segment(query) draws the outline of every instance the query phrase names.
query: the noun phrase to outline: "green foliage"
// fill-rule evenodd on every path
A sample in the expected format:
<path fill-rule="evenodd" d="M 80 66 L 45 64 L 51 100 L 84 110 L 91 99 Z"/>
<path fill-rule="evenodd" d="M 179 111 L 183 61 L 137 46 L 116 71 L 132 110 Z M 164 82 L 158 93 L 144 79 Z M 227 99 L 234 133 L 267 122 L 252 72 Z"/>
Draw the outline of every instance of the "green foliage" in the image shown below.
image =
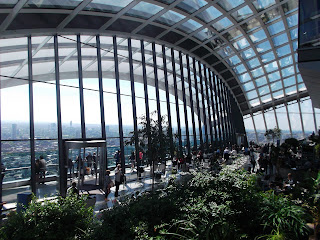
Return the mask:
<path fill-rule="evenodd" d="M 274 139 L 280 139 L 282 133 L 281 129 L 275 127 L 274 129 L 270 129 L 266 130 L 265 134 L 263 135 L 269 140 L 271 140 L 272 139 L 274 143 Z"/>
<path fill-rule="evenodd" d="M 309 230 L 306 225 L 305 219 L 306 215 L 305 211 L 300 207 L 293 204 L 293 202 L 286 198 L 280 195 L 278 196 L 273 192 L 262 193 L 263 199 L 263 203 L 260 209 L 262 216 L 261 216 L 264 228 L 267 232 L 271 232 L 275 230 L 275 229 L 286 237 L 286 239 L 297 239 L 297 240 L 305 238 L 309 234 Z"/>
<path fill-rule="evenodd" d="M 171 185 L 167 189 L 143 196 L 136 200 L 131 200 L 126 203 L 104 213 L 102 223 L 91 239 L 112 239 L 116 238 L 125 239 L 210 239 L 214 240 L 229 239 L 255 239 L 258 235 L 262 239 L 299 239 L 307 234 L 308 230 L 305 226 L 305 215 L 301 207 L 296 206 L 283 196 L 278 196 L 267 194 L 262 194 L 257 185 L 256 176 L 248 174 L 244 171 L 235 172 L 223 170 L 217 175 L 206 173 L 197 174 L 184 186 Z"/>
<path fill-rule="evenodd" d="M 168 123 L 166 120 L 166 116 L 161 116 L 161 119 L 157 119 L 156 111 L 151 113 L 150 122 L 149 124 L 145 115 L 139 118 L 141 127 L 136 131 L 130 132 L 132 135 L 130 139 L 125 142 L 126 145 L 131 145 L 138 144 L 139 147 L 145 150 L 147 157 L 153 161 L 160 159 L 164 159 L 167 152 L 167 150 L 170 145 L 170 139 L 169 134 Z"/>
<path fill-rule="evenodd" d="M 102 223 L 93 233 L 89 238 L 94 239 L 150 239 L 146 236 L 154 237 L 159 234 L 154 227 L 164 222 L 168 222 L 180 213 L 179 204 L 182 200 L 184 196 L 184 188 L 173 186 L 168 187 L 168 188 L 151 193 L 146 193 L 136 199 L 129 200 L 125 203 L 104 212 L 102 218 Z"/>
<path fill-rule="evenodd" d="M 299 141 L 295 138 L 287 138 L 285 141 L 285 143 L 289 145 L 290 147 L 294 147 L 295 148 L 299 147 Z"/>
<path fill-rule="evenodd" d="M 0 234 L 0 239 L 13 239 L 17 240 L 22 239 L 60 239 L 75 239 L 75 237 L 79 239 L 88 231 L 93 222 L 92 218 L 93 214 L 92 208 L 87 208 L 84 197 L 79 198 L 76 196 L 69 196 L 65 198 L 59 197 L 55 200 L 50 201 L 46 200 L 43 202 L 38 202 L 35 197 L 33 199 L 28 207 L 25 211 L 17 212 L 12 213 L 8 218 L 7 222 L 2 226 Z"/>

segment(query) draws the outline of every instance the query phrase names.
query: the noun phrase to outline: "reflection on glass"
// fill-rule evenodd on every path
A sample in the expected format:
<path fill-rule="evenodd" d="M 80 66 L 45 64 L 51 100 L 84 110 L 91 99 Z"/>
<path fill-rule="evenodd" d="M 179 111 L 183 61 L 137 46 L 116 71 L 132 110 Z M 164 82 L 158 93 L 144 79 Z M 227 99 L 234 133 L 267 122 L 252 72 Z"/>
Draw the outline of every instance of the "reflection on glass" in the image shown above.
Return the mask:
<path fill-rule="evenodd" d="M 240 54 L 244 60 L 248 60 L 247 59 L 251 58 L 256 55 L 253 49 L 251 48 L 250 48 L 246 50 L 240 53 Z"/>
<path fill-rule="evenodd" d="M 185 18 L 186 17 L 176 12 L 169 10 L 157 19 L 155 21 L 166 25 L 171 26 L 175 24 Z"/>
<path fill-rule="evenodd" d="M 269 52 L 263 55 L 261 55 L 261 59 L 263 63 L 266 63 L 275 59 L 275 57 L 273 52 Z"/>
<path fill-rule="evenodd" d="M 248 20 L 248 21 L 241 25 L 241 26 L 246 33 L 248 33 L 257 29 L 262 26 L 260 24 L 260 22 L 256 19 L 255 18 Z"/>
<path fill-rule="evenodd" d="M 222 19 L 217 22 L 213 23 L 212 26 L 213 27 L 218 31 L 221 32 L 221 31 L 226 29 L 230 27 L 232 25 L 233 25 L 231 21 L 226 17 Z"/>
<path fill-rule="evenodd" d="M 261 15 L 261 18 L 264 23 L 267 24 L 281 18 L 281 16 L 279 8 L 275 7 L 277 8 L 270 9 L 272 10 L 266 12 Z"/>
<path fill-rule="evenodd" d="M 275 4 L 275 0 L 256 0 L 252 2 L 255 8 L 259 11 L 261 11 Z"/>
<path fill-rule="evenodd" d="M 207 23 L 208 23 L 222 15 L 223 14 L 214 7 L 212 6 L 208 8 L 202 12 L 195 16 L 198 18 L 202 20 Z"/>
<path fill-rule="evenodd" d="M 241 8 L 238 10 L 237 10 L 231 14 L 234 19 L 238 22 L 239 22 L 253 15 L 253 13 L 251 9 L 247 6 L 246 6 L 242 8 Z"/>
<path fill-rule="evenodd" d="M 265 64 L 264 66 L 265 70 L 269 73 L 274 71 L 277 70 L 278 70 L 278 66 L 277 61 L 275 61 L 268 64 Z"/>
<path fill-rule="evenodd" d="M 260 53 L 267 51 L 271 49 L 271 45 L 270 45 L 269 41 L 266 41 L 257 45 L 256 46 L 257 51 Z"/>
<path fill-rule="evenodd" d="M 214 36 L 214 33 L 210 30 L 208 28 L 204 28 L 206 29 L 203 29 L 195 34 L 194 33 L 194 37 L 195 37 L 201 41 L 204 41 Z"/>
<path fill-rule="evenodd" d="M 263 67 L 259 67 L 259 68 L 252 70 L 251 73 L 255 79 L 256 78 L 257 78 L 263 75 L 264 73 L 263 69 L 261 68 Z"/>
<path fill-rule="evenodd" d="M 203 0 L 185 0 L 177 4 L 177 8 L 179 8 L 185 11 L 190 14 L 196 11 L 207 4 L 207 2 Z"/>
<path fill-rule="evenodd" d="M 81 2 L 81 0 L 77 0 L 61 1 L 55 2 L 57 1 L 43 0 L 42 1 L 36 0 L 29 0 L 25 6 L 23 7 L 36 8 L 54 8 L 71 9 L 75 9 Z"/>
<path fill-rule="evenodd" d="M 278 46 L 283 44 L 287 42 L 288 42 L 288 38 L 286 33 L 284 33 L 280 35 L 273 38 L 272 39 L 273 42 L 275 46 Z"/>
<path fill-rule="evenodd" d="M 259 87 L 263 85 L 267 84 L 267 80 L 266 77 L 262 76 L 264 77 L 259 78 L 255 80 L 257 87 Z"/>
<path fill-rule="evenodd" d="M 272 92 L 274 92 L 280 90 L 282 87 L 282 82 L 280 81 L 276 81 L 278 82 L 275 82 L 271 84 L 271 88 Z"/>
<path fill-rule="evenodd" d="M 231 29 L 227 32 L 222 35 L 228 40 L 231 41 L 241 37 L 242 35 L 243 37 L 243 35 L 240 30 L 236 29 L 238 28 L 235 28 Z"/>
<path fill-rule="evenodd" d="M 251 69 L 253 69 L 259 66 L 260 66 L 260 62 L 259 62 L 258 58 L 255 58 L 247 62 L 248 67 Z"/>
<path fill-rule="evenodd" d="M 196 30 L 202 26 L 201 24 L 191 19 L 187 21 L 178 26 L 177 28 L 187 33 L 190 33 Z"/>
<path fill-rule="evenodd" d="M 92 0 L 92 2 L 87 5 L 84 9 L 85 10 L 92 11 L 96 11 L 107 12 L 116 13 L 118 12 L 134 0 L 123 0 L 119 1 L 109 0 Z"/>
<path fill-rule="evenodd" d="M 134 16 L 135 17 L 139 17 L 144 19 L 148 19 L 163 9 L 162 7 L 152 4 L 145 2 L 141 2 L 139 3 L 128 11 L 127 10 L 126 15 Z"/>
<path fill-rule="evenodd" d="M 250 35 L 250 38 L 254 44 L 255 43 L 261 41 L 267 38 L 265 33 L 263 29 L 260 30 Z"/>
<path fill-rule="evenodd" d="M 285 30 L 285 28 L 283 22 L 284 21 L 279 21 L 273 24 L 268 26 L 268 30 L 271 36 L 281 32 Z"/>
<path fill-rule="evenodd" d="M 233 44 L 236 49 L 239 50 L 246 48 L 248 45 L 249 47 L 249 43 L 246 38 L 243 38 L 239 40 L 234 43 Z"/>

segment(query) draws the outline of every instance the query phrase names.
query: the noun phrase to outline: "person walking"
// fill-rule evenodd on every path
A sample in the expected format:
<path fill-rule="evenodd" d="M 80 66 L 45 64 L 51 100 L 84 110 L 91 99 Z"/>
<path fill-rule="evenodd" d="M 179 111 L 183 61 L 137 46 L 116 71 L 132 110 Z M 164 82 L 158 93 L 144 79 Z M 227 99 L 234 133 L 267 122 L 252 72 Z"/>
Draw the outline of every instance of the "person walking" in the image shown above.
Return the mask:
<path fill-rule="evenodd" d="M 121 185 L 121 177 L 122 173 L 121 164 L 118 164 L 116 168 L 115 169 L 115 184 L 116 188 L 115 193 L 115 197 L 118 197 L 119 194 L 118 194 L 120 183 Z"/>

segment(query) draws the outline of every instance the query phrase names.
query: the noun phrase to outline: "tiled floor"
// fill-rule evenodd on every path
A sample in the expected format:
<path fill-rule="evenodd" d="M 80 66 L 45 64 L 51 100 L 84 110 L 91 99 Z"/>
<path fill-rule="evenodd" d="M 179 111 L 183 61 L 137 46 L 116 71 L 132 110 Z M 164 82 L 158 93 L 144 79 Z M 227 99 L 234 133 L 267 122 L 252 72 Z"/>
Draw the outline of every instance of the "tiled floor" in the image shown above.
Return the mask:
<path fill-rule="evenodd" d="M 111 187 L 111 192 L 108 197 L 109 201 L 105 201 L 104 191 L 97 186 L 95 186 L 95 176 L 86 176 L 84 188 L 82 191 L 80 187 L 81 194 L 89 194 L 90 198 L 95 198 L 94 213 L 99 217 L 101 210 L 113 207 L 115 205 L 120 204 L 128 198 L 138 194 L 152 189 L 152 179 L 150 175 L 151 167 L 145 167 L 145 171 L 142 175 L 142 179 L 137 181 L 137 175 L 136 171 L 131 172 L 129 167 L 126 170 L 126 183 L 120 185 L 119 192 L 119 197 L 115 198 L 114 194 L 115 192 L 115 187 Z M 154 181 L 154 188 L 164 188 L 171 177 L 177 180 L 190 173 L 179 170 L 176 174 L 172 174 L 172 164 L 169 160 L 166 165 L 166 169 L 161 176 L 161 178 Z M 223 164 L 223 167 L 232 170 L 242 168 L 247 169 L 250 165 L 249 160 L 246 156 L 238 155 L 235 159 Z M 48 192 L 52 193 L 58 184 L 55 182 L 48 182 L 38 186 L 38 194 L 42 199 Z M 26 186 L 12 190 L 12 193 L 8 192 L 7 191 L 8 197 L 16 198 L 17 193 L 26 192 Z M 12 203 L 4 205 L 4 208 L 11 209 L 16 207 L 16 203 Z M 114 177 L 114 171 L 110 173 L 112 180 Z M 68 184 L 71 184 L 72 181 L 77 179 L 69 179 Z M 190 172 L 194 171 L 191 165 Z"/>

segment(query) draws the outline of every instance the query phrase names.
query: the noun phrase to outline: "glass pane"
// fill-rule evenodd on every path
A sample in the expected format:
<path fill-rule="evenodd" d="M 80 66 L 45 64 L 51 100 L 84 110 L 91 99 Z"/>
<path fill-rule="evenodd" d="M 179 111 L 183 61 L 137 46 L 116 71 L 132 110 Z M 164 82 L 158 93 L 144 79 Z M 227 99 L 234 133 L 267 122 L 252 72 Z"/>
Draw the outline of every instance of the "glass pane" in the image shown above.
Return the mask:
<path fill-rule="evenodd" d="M 56 8 L 71 9 L 75 9 L 81 2 L 81 0 L 74 0 L 62 1 L 58 1 L 58 4 L 56 1 L 44 0 L 41 1 L 37 0 L 29 0 L 25 6 L 23 7 L 38 8 Z"/>
<path fill-rule="evenodd" d="M 257 132 L 264 132 L 266 131 L 263 117 L 261 113 L 262 112 L 257 112 L 253 117 Z"/>
<path fill-rule="evenodd" d="M 302 130 L 300 114 L 299 107 L 297 102 L 296 102 L 292 104 L 289 103 L 288 105 L 288 109 L 289 115 L 292 131 L 292 133 L 293 137 L 298 138 L 298 139 L 302 137 L 303 137 Z"/>
<path fill-rule="evenodd" d="M 233 25 L 231 21 L 226 17 L 213 24 L 212 25 L 217 31 L 221 32 L 221 31 L 226 29 L 230 27 L 232 25 Z"/>
<path fill-rule="evenodd" d="M 290 132 L 289 123 L 288 121 L 286 108 L 282 105 L 281 105 L 276 108 L 276 114 L 278 121 L 279 127 L 282 131 L 282 139 L 286 139 L 286 138 L 290 137 Z"/>
<path fill-rule="evenodd" d="M 251 116 L 247 115 L 248 116 L 244 116 L 244 123 L 246 131 L 247 138 L 249 142 L 252 141 L 256 142 L 256 137 L 253 124 Z"/>
<path fill-rule="evenodd" d="M 128 11 L 127 10 L 126 15 L 135 16 L 133 17 L 138 17 L 142 18 L 147 19 L 154 15 L 163 9 L 162 7 L 152 4 L 145 2 L 141 2 L 139 3 Z"/>
<path fill-rule="evenodd" d="M 258 88 L 258 91 L 260 96 L 270 93 L 269 87 L 267 86 L 263 86 L 265 87 Z"/>
<path fill-rule="evenodd" d="M 236 56 L 234 56 L 230 58 L 225 60 L 232 66 L 235 65 L 241 62 L 241 61 L 238 56 L 234 55 Z"/>
<path fill-rule="evenodd" d="M 234 47 L 238 50 L 243 49 L 249 46 L 249 43 L 246 38 L 243 38 L 237 41 L 238 42 L 233 43 Z"/>
<path fill-rule="evenodd" d="M 278 46 L 283 44 L 287 42 L 288 42 L 288 38 L 286 33 L 284 33 L 280 35 L 273 38 L 272 40 L 275 46 Z"/>
<path fill-rule="evenodd" d="M 104 93 L 104 108 L 106 109 L 105 114 L 106 133 L 107 137 L 119 137 L 118 113 L 117 102 L 117 98 L 116 94 L 106 93 Z M 114 140 L 117 141 L 119 140 Z"/>
<path fill-rule="evenodd" d="M 290 45 L 286 45 L 282 47 L 276 49 L 276 54 L 277 52 L 278 57 L 281 57 L 290 53 L 291 53 Z"/>
<path fill-rule="evenodd" d="M 218 2 L 218 3 L 224 10 L 229 11 L 234 8 L 235 8 L 240 5 L 244 3 L 244 0 L 222 0 Z"/>
<path fill-rule="evenodd" d="M 293 27 L 297 25 L 298 25 L 298 14 L 293 14 L 295 15 L 290 15 L 292 16 L 287 17 L 287 23 L 289 28 Z"/>
<path fill-rule="evenodd" d="M 251 48 L 250 48 L 246 50 L 240 53 L 240 54 L 244 60 L 246 60 L 254 56 L 256 56 L 256 55 L 253 49 Z"/>
<path fill-rule="evenodd" d="M 255 8 L 259 11 L 261 11 L 275 4 L 275 0 L 256 0 L 252 2 Z"/>
<path fill-rule="evenodd" d="M 279 8 L 274 8 L 269 11 L 262 14 L 261 17 L 262 21 L 266 24 L 276 20 L 280 18 L 281 16 Z"/>
<path fill-rule="evenodd" d="M 282 82 L 280 81 L 278 81 L 271 84 L 271 89 L 273 92 L 276 91 L 280 90 L 282 87 Z"/>
<path fill-rule="evenodd" d="M 275 59 L 275 57 L 273 52 L 269 52 L 263 55 L 261 55 L 261 59 L 263 63 L 266 63 Z"/>
<path fill-rule="evenodd" d="M 203 0 L 185 0 L 183 1 L 177 5 L 177 8 L 179 8 L 189 13 L 192 13 L 196 11 L 207 4 L 207 2 Z"/>
<path fill-rule="evenodd" d="M 251 71 L 252 74 L 254 78 L 257 78 L 263 75 L 264 73 L 262 67 L 260 67 L 256 69 Z"/>
<path fill-rule="evenodd" d="M 259 66 L 260 66 L 260 62 L 259 62 L 258 58 L 255 58 L 247 62 L 248 67 L 251 69 L 253 69 Z"/>
<path fill-rule="evenodd" d="M 194 34 L 194 38 L 195 36 L 198 40 L 202 41 L 202 42 L 207 40 L 213 37 L 214 35 L 214 33 L 210 30 L 207 28 L 204 29 Z"/>
<path fill-rule="evenodd" d="M 262 77 L 260 78 L 259 78 L 255 80 L 257 87 L 263 86 L 263 85 L 267 84 L 267 80 L 266 77 Z"/>
<path fill-rule="evenodd" d="M 271 110 L 264 113 L 264 114 L 266 122 L 267 128 L 269 129 L 273 129 L 277 127 L 277 123 L 276 122 L 274 110 Z"/>
<path fill-rule="evenodd" d="M 274 72 L 268 75 L 269 81 L 272 82 L 273 82 L 280 79 L 280 75 L 279 71 L 275 71 L 277 72 Z"/>
<path fill-rule="evenodd" d="M 12 203 L 17 202 L 17 194 L 19 193 L 26 192 L 31 193 L 31 188 L 28 182 L 29 182 L 31 175 L 31 160 L 30 145 L 30 141 L 21 141 L 9 142 L 3 141 L 1 147 L 1 151 L 2 162 L 6 170 L 3 180 L 2 200 L 8 203 Z M 25 181 L 22 187 L 6 187 L 6 183 L 13 182 L 17 181 Z"/>
<path fill-rule="evenodd" d="M 92 2 L 87 5 L 84 9 L 85 10 L 92 11 L 96 11 L 107 12 L 116 13 L 118 12 L 134 0 L 120 0 L 116 1 L 112 0 L 92 0 Z"/>
<path fill-rule="evenodd" d="M 198 18 L 202 20 L 207 23 L 208 23 L 222 15 L 223 14 L 214 7 L 212 6 L 208 8 L 202 12 L 195 16 Z"/>
<path fill-rule="evenodd" d="M 253 43 L 255 43 L 263 40 L 267 38 L 267 37 L 263 29 L 260 30 L 250 35 L 250 37 Z"/>
<path fill-rule="evenodd" d="M 15 6 L 15 4 L 19 1 L 17 0 L 4 0 L 0 1 L 0 8 L 11 8 Z"/>
<path fill-rule="evenodd" d="M 237 10 L 231 14 L 234 19 L 238 22 L 239 22 L 253 15 L 253 13 L 251 9 L 247 6 L 246 6 L 242 8 L 241 8 L 238 10 Z"/>
<path fill-rule="evenodd" d="M 279 21 L 275 23 L 269 26 L 268 25 L 268 30 L 271 36 L 281 32 L 285 30 L 285 28 L 283 22 L 284 21 Z"/>
<path fill-rule="evenodd" d="M 257 45 L 256 46 L 257 51 L 260 53 L 267 51 L 271 49 L 271 45 L 270 45 L 269 41 L 266 41 L 262 43 Z"/>
<path fill-rule="evenodd" d="M 190 33 L 196 30 L 202 26 L 201 24 L 191 19 L 187 21 L 178 26 L 177 28 L 187 33 Z"/>
<path fill-rule="evenodd" d="M 186 17 L 182 15 L 173 11 L 169 10 L 157 19 L 155 21 L 159 22 L 166 25 L 171 26 L 185 18 Z"/>

